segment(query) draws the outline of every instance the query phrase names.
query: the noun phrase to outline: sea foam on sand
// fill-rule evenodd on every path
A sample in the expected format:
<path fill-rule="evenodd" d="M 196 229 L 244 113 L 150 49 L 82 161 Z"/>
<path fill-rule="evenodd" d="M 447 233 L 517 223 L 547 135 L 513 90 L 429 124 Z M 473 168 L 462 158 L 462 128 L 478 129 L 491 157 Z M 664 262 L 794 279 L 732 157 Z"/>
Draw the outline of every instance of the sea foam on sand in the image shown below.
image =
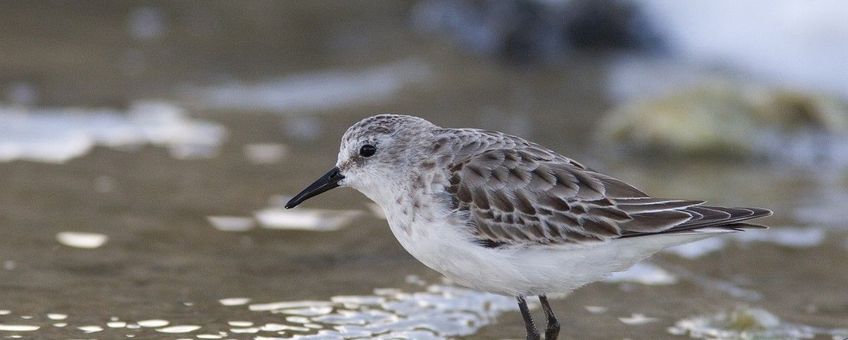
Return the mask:
<path fill-rule="evenodd" d="M 84 155 L 97 145 L 117 148 L 151 144 L 167 147 L 172 156 L 178 159 L 211 157 L 215 155 L 218 148 L 227 137 L 226 129 L 220 124 L 190 118 L 181 107 L 162 101 L 140 101 L 132 104 L 128 110 L 75 108 L 32 108 L 21 106 L 0 106 L 0 161 L 26 160 L 55 163 L 61 163 Z"/>

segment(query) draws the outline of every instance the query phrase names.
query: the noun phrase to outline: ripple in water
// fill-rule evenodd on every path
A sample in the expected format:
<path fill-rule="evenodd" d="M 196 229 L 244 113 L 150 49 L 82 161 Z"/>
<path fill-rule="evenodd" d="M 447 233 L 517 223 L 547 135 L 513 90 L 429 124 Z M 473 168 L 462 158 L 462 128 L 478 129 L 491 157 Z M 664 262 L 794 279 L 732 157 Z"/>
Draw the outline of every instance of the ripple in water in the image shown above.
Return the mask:
<path fill-rule="evenodd" d="M 425 291 L 410 293 L 393 289 L 387 290 L 375 290 L 375 295 L 359 296 L 336 296 L 327 301 L 290 301 L 249 305 L 251 311 L 290 314 L 285 320 L 298 326 L 278 327 L 272 328 L 299 333 L 307 338 L 372 337 L 393 338 L 407 336 L 418 338 L 439 338 L 468 335 L 472 334 L 481 327 L 493 321 L 496 316 L 506 311 L 515 310 L 515 305 L 512 298 L 446 285 L 430 285 Z"/>
<path fill-rule="evenodd" d="M 245 297 L 225 298 L 218 301 L 223 308 L 243 316 L 220 324 L 201 325 L 190 320 L 175 321 L 155 318 L 129 322 L 113 317 L 101 324 L 68 325 L 64 320 L 68 319 L 68 314 L 48 313 L 45 319 L 49 328 L 67 327 L 67 335 L 71 337 L 84 337 L 95 334 L 98 338 L 107 338 L 121 334 L 129 338 L 146 338 L 158 334 L 171 334 L 202 339 L 219 339 L 249 337 L 256 339 L 282 339 L 286 338 L 325 339 L 356 338 L 364 337 L 382 339 L 408 338 L 423 339 L 441 339 L 474 334 L 479 328 L 493 322 L 498 315 L 517 308 L 512 298 L 443 284 L 430 285 L 425 283 L 423 290 L 410 292 L 395 288 L 375 289 L 373 295 L 341 295 L 325 300 L 288 301 L 248 304 L 251 300 Z M 0 331 L 7 332 L 7 336 L 18 336 L 22 333 L 35 334 L 45 325 L 33 324 L 0 324 Z M 258 319 L 273 318 L 273 322 L 260 322 L 244 316 L 243 312 L 256 313 Z"/>
<path fill-rule="evenodd" d="M 783 322 L 776 316 L 765 310 L 758 308 L 739 307 L 729 312 L 722 312 L 712 315 L 703 315 L 686 318 L 676 322 L 674 326 L 668 328 L 668 333 L 676 335 L 687 335 L 693 338 L 714 339 L 809 339 L 821 336 L 830 336 L 836 339 L 843 339 L 848 337 L 848 329 L 829 329 Z"/>

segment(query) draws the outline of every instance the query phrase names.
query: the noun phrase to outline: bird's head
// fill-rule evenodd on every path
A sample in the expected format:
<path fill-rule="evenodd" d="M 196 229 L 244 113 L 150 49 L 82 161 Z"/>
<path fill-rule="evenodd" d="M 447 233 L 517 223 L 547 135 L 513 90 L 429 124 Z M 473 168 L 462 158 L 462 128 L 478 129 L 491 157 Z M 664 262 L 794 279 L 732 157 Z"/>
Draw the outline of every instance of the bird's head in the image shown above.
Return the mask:
<path fill-rule="evenodd" d="M 356 189 L 378 203 L 396 189 L 413 167 L 418 167 L 428 156 L 428 151 L 432 148 L 433 132 L 437 126 L 421 118 L 411 116 L 390 114 L 382 114 L 366 118 L 354 124 L 343 135 L 336 164 L 333 168 L 293 198 L 286 204 L 286 208 L 291 208 L 314 196 L 339 186 L 346 186 Z"/>

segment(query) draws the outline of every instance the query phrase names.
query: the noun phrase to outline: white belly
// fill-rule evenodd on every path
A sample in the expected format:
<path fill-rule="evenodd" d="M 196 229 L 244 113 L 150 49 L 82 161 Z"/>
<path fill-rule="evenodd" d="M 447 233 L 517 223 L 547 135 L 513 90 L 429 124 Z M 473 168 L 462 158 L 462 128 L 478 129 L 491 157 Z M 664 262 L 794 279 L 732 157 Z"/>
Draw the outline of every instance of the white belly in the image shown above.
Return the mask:
<path fill-rule="evenodd" d="M 613 272 L 625 270 L 637 262 L 667 247 L 706 238 L 717 234 L 679 234 L 621 239 L 593 245 L 564 245 L 543 247 L 487 248 L 470 241 L 462 226 L 413 223 L 406 228 L 390 221 L 391 229 L 403 247 L 419 261 L 457 283 L 474 289 L 512 296 L 521 295 L 526 296 L 548 294 L 566 294 L 583 285 L 600 280 Z"/>

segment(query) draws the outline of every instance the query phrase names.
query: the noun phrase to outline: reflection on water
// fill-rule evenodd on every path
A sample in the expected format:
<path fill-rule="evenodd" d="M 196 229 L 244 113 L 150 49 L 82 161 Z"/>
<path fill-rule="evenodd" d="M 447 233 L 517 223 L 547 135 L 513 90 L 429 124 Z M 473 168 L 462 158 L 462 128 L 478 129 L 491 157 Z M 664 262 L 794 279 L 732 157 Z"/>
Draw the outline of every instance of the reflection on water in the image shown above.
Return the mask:
<path fill-rule="evenodd" d="M 337 230 L 345 226 L 357 217 L 363 215 L 363 212 L 358 210 L 339 210 L 317 209 L 300 208 L 295 210 L 290 210 L 283 208 L 266 208 L 256 212 L 255 216 L 262 228 L 271 229 L 308 230 L 315 231 L 332 231 Z"/>
<path fill-rule="evenodd" d="M 138 321 L 137 324 L 138 326 L 143 327 L 152 328 L 161 327 L 165 326 L 169 324 L 169 321 L 165 320 L 156 319 L 152 319 L 150 320 L 146 320 Z"/>
<path fill-rule="evenodd" d="M 100 326 L 92 325 L 89 325 L 85 326 L 81 326 L 76 328 L 87 334 L 96 333 L 103 331 L 104 328 Z"/>
<path fill-rule="evenodd" d="M 338 230 L 346 226 L 354 219 L 365 215 L 365 211 L 355 210 L 340 210 L 300 208 L 291 210 L 280 207 L 275 203 L 284 202 L 289 198 L 275 196 L 270 200 L 272 206 L 255 211 L 253 217 L 239 216 L 207 216 L 207 220 L 216 230 L 231 232 L 242 232 L 252 230 L 257 224 L 265 229 L 284 230 L 332 231 Z"/>
<path fill-rule="evenodd" d="M 2 324 L 1 324 L 0 325 L 0 331 L 19 332 L 29 332 L 38 330 L 40 328 L 39 326 L 27 325 Z"/>
<path fill-rule="evenodd" d="M 584 306 L 585 310 L 592 314 L 601 314 L 605 313 L 608 309 L 607 307 L 601 306 Z"/>
<path fill-rule="evenodd" d="M 336 296 L 327 301 L 306 301 L 284 302 L 249 305 L 250 310 L 290 315 L 285 320 L 302 326 L 294 331 L 305 333 L 312 333 L 310 324 L 322 325 L 317 335 L 328 337 L 345 337 L 380 336 L 389 338 L 398 337 L 409 332 L 417 332 L 430 338 L 438 338 L 473 334 L 476 329 L 493 321 L 496 316 L 505 311 L 515 310 L 515 304 L 512 298 L 444 285 L 430 285 L 425 291 L 409 293 L 396 289 L 378 289 L 370 296 Z"/>
<path fill-rule="evenodd" d="M 178 326 L 173 326 L 156 329 L 157 332 L 164 333 L 188 333 L 193 332 L 201 328 L 201 326 L 193 325 L 176 325 Z"/>
<path fill-rule="evenodd" d="M 686 318 L 676 322 L 674 326 L 668 328 L 668 333 L 676 335 L 687 335 L 693 338 L 714 339 L 810 339 L 820 336 L 830 336 L 834 339 L 843 339 L 848 336 L 848 329 L 830 329 L 789 323 L 781 321 L 777 316 L 763 309 L 748 307 L 739 307 L 734 310 L 727 312 L 722 312 L 712 315 L 705 315 Z"/>
<path fill-rule="evenodd" d="M 125 147 L 149 144 L 165 146 L 175 158 L 213 157 L 226 137 L 226 129 L 219 124 L 188 118 L 184 110 L 177 106 L 163 102 L 137 102 L 131 106 L 127 112 L 105 109 L 58 108 L 50 109 L 30 109 L 19 106 L 0 106 L 0 163 L 20 159 L 60 163 L 83 155 L 96 145 L 112 147 Z"/>
<path fill-rule="evenodd" d="M 245 334 L 269 338 L 321 338 L 332 339 L 366 337 L 395 338 L 409 336 L 416 338 L 440 339 L 473 334 L 477 329 L 494 321 L 496 317 L 504 312 L 517 309 L 513 298 L 470 290 L 443 284 L 427 285 L 423 291 L 409 292 L 394 288 L 375 289 L 373 295 L 344 295 L 332 297 L 328 300 L 258 303 L 247 305 L 245 309 L 257 313 L 269 313 L 277 315 L 275 322 L 260 323 L 244 319 L 227 321 L 226 325 L 213 325 L 172 324 L 166 319 L 153 319 L 128 322 L 115 317 L 104 325 L 92 325 L 72 326 L 84 334 L 102 333 L 108 328 L 114 331 L 124 329 L 126 336 L 143 338 L 151 336 L 147 329 L 157 333 L 178 334 L 192 334 L 203 339 L 217 339 Z M 35 324 L 0 324 L 0 331 L 11 332 L 37 332 L 43 326 Z M 250 298 L 228 298 L 219 301 L 224 307 L 244 309 Z M 63 314 L 48 314 L 49 320 L 61 320 L 68 317 Z M 203 329 L 218 329 L 224 326 L 228 331 L 208 332 Z M 54 327 L 66 327 L 66 323 L 53 323 Z"/>
<path fill-rule="evenodd" d="M 71 247 L 89 249 L 97 248 L 103 246 L 108 240 L 108 236 L 103 234 L 83 232 L 61 232 L 56 235 L 56 240 L 61 244 Z"/>
<path fill-rule="evenodd" d="M 256 223 L 254 219 L 250 217 L 232 216 L 207 216 L 207 220 L 216 230 L 231 232 L 240 232 L 247 231 L 254 228 Z"/>
<path fill-rule="evenodd" d="M 221 299 L 220 298 L 219 303 L 224 306 L 235 306 L 244 305 L 250 302 L 252 300 L 249 298 L 240 297 L 236 297 L 234 298 L 227 298 Z"/>

